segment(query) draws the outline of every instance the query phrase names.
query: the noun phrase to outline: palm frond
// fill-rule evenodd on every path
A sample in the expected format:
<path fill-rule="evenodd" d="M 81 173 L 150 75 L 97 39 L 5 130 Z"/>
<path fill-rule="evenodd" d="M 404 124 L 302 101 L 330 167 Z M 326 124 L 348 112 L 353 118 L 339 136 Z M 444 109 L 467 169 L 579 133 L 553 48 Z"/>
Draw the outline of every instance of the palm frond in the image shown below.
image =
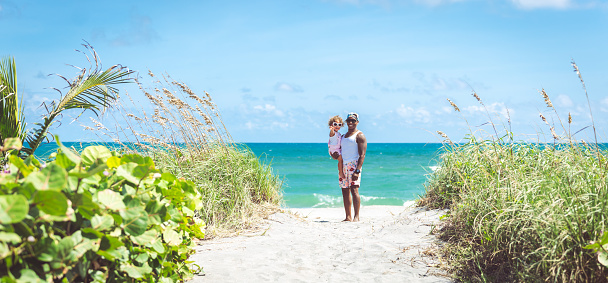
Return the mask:
<path fill-rule="evenodd" d="M 4 143 L 4 139 L 11 137 L 20 137 L 23 141 L 25 134 L 25 123 L 23 113 L 23 107 L 22 98 L 19 102 L 19 95 L 17 89 L 17 81 L 16 66 L 14 58 L 10 57 L 7 57 L 0 60 L 0 141 L 0 145 Z"/>
<path fill-rule="evenodd" d="M 116 99 L 119 92 L 115 85 L 131 82 L 130 75 L 134 72 L 125 67 L 117 65 L 111 67 L 106 70 L 102 70 L 99 63 L 97 54 L 90 45 L 84 45 L 93 55 L 95 62 L 95 66 L 87 69 L 83 68 L 73 80 L 68 80 L 63 77 L 68 83 L 69 90 L 61 98 L 57 103 L 53 103 L 50 110 L 45 118 L 43 123 L 37 124 L 38 126 L 32 134 L 25 139 L 28 143 L 30 152 L 33 152 L 48 135 L 50 126 L 52 125 L 56 117 L 66 110 L 75 109 L 91 110 L 97 116 L 107 108 L 111 106 Z"/>

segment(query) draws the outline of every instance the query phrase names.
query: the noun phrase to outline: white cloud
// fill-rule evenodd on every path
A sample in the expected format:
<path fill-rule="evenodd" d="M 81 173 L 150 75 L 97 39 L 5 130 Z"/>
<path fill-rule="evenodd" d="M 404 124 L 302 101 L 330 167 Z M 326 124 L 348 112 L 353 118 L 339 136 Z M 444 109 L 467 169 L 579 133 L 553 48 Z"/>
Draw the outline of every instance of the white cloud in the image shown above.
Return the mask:
<path fill-rule="evenodd" d="M 431 114 L 425 107 L 415 108 L 409 106 L 407 107 L 403 104 L 398 108 L 396 109 L 396 113 L 402 118 L 404 118 L 406 123 L 410 124 L 415 122 L 420 123 L 427 123 L 431 121 Z"/>
<path fill-rule="evenodd" d="M 276 84 L 274 88 L 276 91 L 295 92 L 301 92 L 304 90 L 299 86 L 294 84 L 282 82 L 280 82 Z"/>
<path fill-rule="evenodd" d="M 563 94 L 558 96 L 557 95 L 556 102 L 555 100 L 557 106 L 566 107 L 571 107 L 574 105 L 572 101 L 569 97 L 570 96 L 564 95 Z"/>
<path fill-rule="evenodd" d="M 608 112 L 608 97 L 606 97 L 600 101 L 600 110 L 603 112 Z"/>
<path fill-rule="evenodd" d="M 509 115 L 512 118 L 515 112 L 513 109 L 506 107 L 504 103 L 500 102 L 496 102 L 486 106 L 488 112 L 492 115 L 497 115 L 504 119 L 509 119 Z M 474 106 L 469 106 L 462 109 L 470 114 L 475 115 L 487 115 L 486 110 L 483 105 L 472 105 Z"/>
<path fill-rule="evenodd" d="M 572 5 L 570 0 L 512 0 L 510 1 L 519 8 L 527 10 L 547 8 L 562 9 L 568 8 Z"/>
<path fill-rule="evenodd" d="M 253 106 L 253 109 L 259 112 L 262 112 L 266 114 L 269 114 L 280 117 L 284 116 L 284 113 L 280 110 L 277 109 L 276 106 L 270 104 L 266 104 L 264 105 L 259 105 Z"/>

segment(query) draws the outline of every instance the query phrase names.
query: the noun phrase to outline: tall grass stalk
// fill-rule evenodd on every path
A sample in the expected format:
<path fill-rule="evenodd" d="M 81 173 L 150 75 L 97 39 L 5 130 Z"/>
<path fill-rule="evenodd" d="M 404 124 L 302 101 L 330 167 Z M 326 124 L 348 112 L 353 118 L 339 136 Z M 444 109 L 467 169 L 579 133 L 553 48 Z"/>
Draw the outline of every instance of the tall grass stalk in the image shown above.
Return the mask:
<path fill-rule="evenodd" d="M 206 238 L 235 232 L 254 226 L 256 221 L 277 210 L 282 199 L 282 179 L 273 174 L 270 164 L 263 164 L 248 147 L 235 143 L 222 121 L 220 113 L 208 92 L 199 97 L 184 83 L 172 80 L 167 74 L 159 78 L 149 71 L 148 75 L 152 82 L 149 87 L 140 77 L 136 80 L 147 101 L 135 101 L 128 93 L 119 99 L 114 112 L 109 114 L 115 122 L 114 129 L 109 129 L 98 121 L 93 120 L 95 127 L 84 127 L 94 131 L 103 140 L 120 144 L 125 152 L 133 152 L 152 157 L 157 167 L 170 172 L 177 176 L 191 180 L 197 185 L 204 204 L 203 208 L 197 212 L 207 224 Z"/>
<path fill-rule="evenodd" d="M 449 208 L 450 212 L 438 236 L 447 242 L 443 251 L 455 275 L 464 281 L 483 282 L 608 282 L 608 268 L 599 261 L 598 253 L 585 247 L 591 243 L 599 241 L 608 231 L 608 172 L 604 164 L 607 153 L 596 144 L 588 144 L 583 141 L 577 142 L 563 125 L 565 136 L 558 136 L 551 127 L 555 144 L 527 142 L 500 143 L 501 137 L 487 138 L 471 135 L 465 144 L 445 144 L 445 151 L 440 157 L 440 168 L 430 176 L 426 186 L 426 193 L 419 204 L 435 208 Z M 543 91 L 546 104 L 554 110 L 547 94 Z M 567 123 L 571 124 L 570 114 Z"/>

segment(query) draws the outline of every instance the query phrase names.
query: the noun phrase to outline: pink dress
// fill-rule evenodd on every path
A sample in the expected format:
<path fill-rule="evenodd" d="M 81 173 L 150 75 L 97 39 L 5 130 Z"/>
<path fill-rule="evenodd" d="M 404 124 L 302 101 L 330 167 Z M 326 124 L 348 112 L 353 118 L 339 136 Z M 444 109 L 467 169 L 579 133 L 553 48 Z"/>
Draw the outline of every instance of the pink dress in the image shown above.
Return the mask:
<path fill-rule="evenodd" d="M 330 155 L 334 152 L 339 152 L 337 153 L 341 154 L 341 140 L 342 136 L 339 132 L 335 132 L 334 136 L 332 138 L 330 135 L 328 145 L 328 150 Z"/>

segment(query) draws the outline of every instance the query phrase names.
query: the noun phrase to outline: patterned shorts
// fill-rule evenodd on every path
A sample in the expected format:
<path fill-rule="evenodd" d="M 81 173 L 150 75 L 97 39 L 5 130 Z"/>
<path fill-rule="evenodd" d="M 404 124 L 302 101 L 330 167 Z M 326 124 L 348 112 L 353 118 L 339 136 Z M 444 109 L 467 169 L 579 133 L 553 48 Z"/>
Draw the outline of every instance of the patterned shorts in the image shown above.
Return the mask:
<path fill-rule="evenodd" d="M 343 171 L 346 178 L 345 179 L 339 178 L 339 182 L 340 188 L 348 188 L 354 185 L 359 186 L 360 186 L 361 178 L 362 173 L 359 173 L 359 178 L 355 181 L 352 180 L 352 176 L 354 172 L 354 171 L 357 167 L 357 160 L 348 163 L 343 165 Z"/>

